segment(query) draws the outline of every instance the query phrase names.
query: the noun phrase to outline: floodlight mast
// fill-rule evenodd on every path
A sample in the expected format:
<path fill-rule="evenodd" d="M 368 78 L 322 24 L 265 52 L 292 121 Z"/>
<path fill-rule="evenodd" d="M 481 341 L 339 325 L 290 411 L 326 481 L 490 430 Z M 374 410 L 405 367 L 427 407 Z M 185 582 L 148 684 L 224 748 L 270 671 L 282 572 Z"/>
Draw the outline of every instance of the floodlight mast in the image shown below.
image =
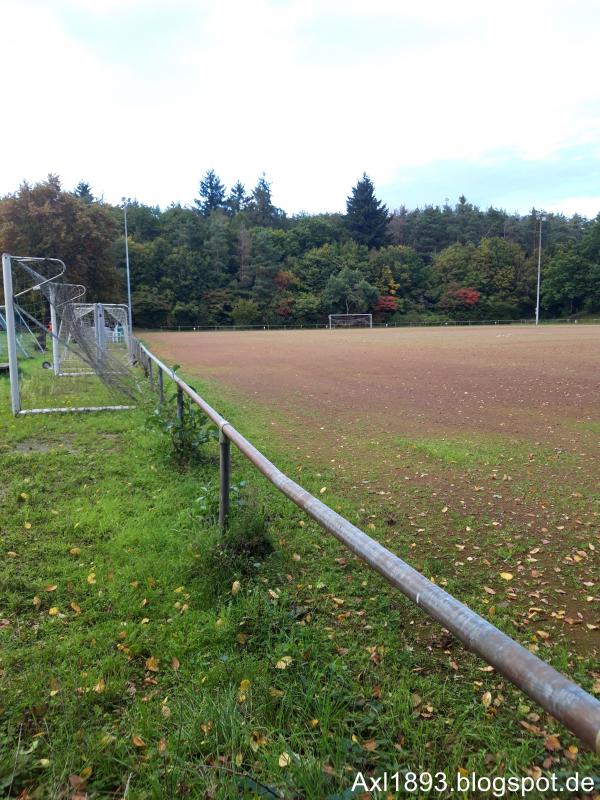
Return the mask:
<path fill-rule="evenodd" d="M 128 246 L 127 208 L 131 198 L 122 197 L 124 217 L 125 252 L 126 262 L 127 298 L 128 296 L 128 320 L 130 336 L 133 330 L 132 325 L 132 312 L 131 293 L 130 270 Z"/>

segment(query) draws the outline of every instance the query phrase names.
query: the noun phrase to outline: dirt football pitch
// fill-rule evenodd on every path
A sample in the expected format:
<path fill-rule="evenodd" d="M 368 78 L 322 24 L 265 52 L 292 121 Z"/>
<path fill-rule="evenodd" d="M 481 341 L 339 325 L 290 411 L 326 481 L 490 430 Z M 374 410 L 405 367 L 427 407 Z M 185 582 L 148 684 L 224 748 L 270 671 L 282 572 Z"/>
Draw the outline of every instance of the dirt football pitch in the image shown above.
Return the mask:
<path fill-rule="evenodd" d="M 600 325 L 490 327 L 214 332 L 146 332 L 141 337 L 167 364 L 179 363 L 185 376 L 197 378 L 219 410 L 220 398 L 237 412 L 228 418 L 247 436 L 250 420 L 262 419 L 264 435 L 253 442 L 277 463 L 288 453 L 300 482 L 321 473 L 338 495 L 352 498 L 359 524 L 413 565 L 452 581 L 461 599 L 487 604 L 486 592 L 505 590 L 499 573 L 515 575 L 502 602 L 508 605 L 519 630 L 543 626 L 552 639 L 589 657 L 599 652 L 600 631 Z"/>

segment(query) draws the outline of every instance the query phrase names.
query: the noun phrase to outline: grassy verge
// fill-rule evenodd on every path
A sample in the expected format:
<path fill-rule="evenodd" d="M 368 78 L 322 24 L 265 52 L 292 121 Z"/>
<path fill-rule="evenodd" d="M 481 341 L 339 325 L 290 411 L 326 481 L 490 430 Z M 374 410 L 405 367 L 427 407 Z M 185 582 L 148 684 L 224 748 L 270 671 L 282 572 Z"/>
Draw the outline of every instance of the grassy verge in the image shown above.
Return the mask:
<path fill-rule="evenodd" d="M 243 797 L 348 798 L 357 772 L 446 771 L 452 780 L 458 769 L 483 775 L 598 774 L 598 762 L 553 721 L 326 536 L 234 453 L 233 474 L 239 489 L 233 511 L 233 548 L 225 549 L 213 522 L 217 482 L 216 445 L 207 444 L 203 461 L 181 472 L 166 456 L 163 435 L 146 425 L 146 411 L 11 420 L 2 396 L 1 494 L 0 681 L 0 788 L 4 796 L 27 798 L 84 797 Z M 358 511 L 352 494 L 336 494 L 333 473 L 302 468 L 271 440 L 267 419 L 225 404 L 208 388 L 219 409 L 260 446 L 265 442 L 281 467 L 335 507 L 351 519 L 375 517 L 377 501 Z M 544 645 L 543 655 L 591 689 L 594 683 L 593 665 L 558 646 Z M 513 614 L 499 589 L 494 621 L 514 635 Z M 250 534 L 263 546 L 246 553 L 234 548 Z"/>

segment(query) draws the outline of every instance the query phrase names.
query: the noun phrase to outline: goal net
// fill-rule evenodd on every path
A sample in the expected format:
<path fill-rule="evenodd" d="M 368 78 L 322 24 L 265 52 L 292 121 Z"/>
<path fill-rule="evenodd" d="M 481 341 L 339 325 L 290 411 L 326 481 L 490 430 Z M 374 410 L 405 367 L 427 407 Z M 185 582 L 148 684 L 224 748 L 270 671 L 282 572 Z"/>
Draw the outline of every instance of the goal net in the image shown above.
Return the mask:
<path fill-rule="evenodd" d="M 37 257 L 18 257 L 2 254 L 4 306 L 0 312 L 0 393 L 9 395 L 14 414 L 119 409 L 129 407 L 138 394 L 131 358 L 131 334 L 128 324 L 127 307 L 121 304 L 85 303 L 85 287 L 67 282 L 65 278 L 66 267 L 60 259 Z"/>
<path fill-rule="evenodd" d="M 372 328 L 372 314 L 329 314 L 329 328 L 334 328 L 365 327 Z"/>

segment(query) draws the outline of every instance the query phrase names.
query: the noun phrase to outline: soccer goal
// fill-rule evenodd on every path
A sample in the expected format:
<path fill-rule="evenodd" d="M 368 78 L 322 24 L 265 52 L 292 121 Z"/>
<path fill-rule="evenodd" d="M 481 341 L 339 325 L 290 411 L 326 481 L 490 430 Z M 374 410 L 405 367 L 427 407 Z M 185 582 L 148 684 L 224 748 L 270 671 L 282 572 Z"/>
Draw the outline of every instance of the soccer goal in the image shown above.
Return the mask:
<path fill-rule="evenodd" d="M 372 328 L 372 314 L 329 314 L 329 329 L 334 328 L 365 327 Z"/>
<path fill-rule="evenodd" d="M 60 259 L 39 257 L 19 257 L 2 254 L 4 305 L 0 314 L 0 347 L 7 353 L 11 404 L 14 415 L 24 414 L 74 411 L 115 410 L 130 408 L 138 393 L 132 362 L 132 344 L 128 321 L 127 306 L 117 304 L 85 303 L 85 287 L 65 281 L 66 266 Z M 4 389 L 0 383 L 0 392 L 4 395 Z"/>

